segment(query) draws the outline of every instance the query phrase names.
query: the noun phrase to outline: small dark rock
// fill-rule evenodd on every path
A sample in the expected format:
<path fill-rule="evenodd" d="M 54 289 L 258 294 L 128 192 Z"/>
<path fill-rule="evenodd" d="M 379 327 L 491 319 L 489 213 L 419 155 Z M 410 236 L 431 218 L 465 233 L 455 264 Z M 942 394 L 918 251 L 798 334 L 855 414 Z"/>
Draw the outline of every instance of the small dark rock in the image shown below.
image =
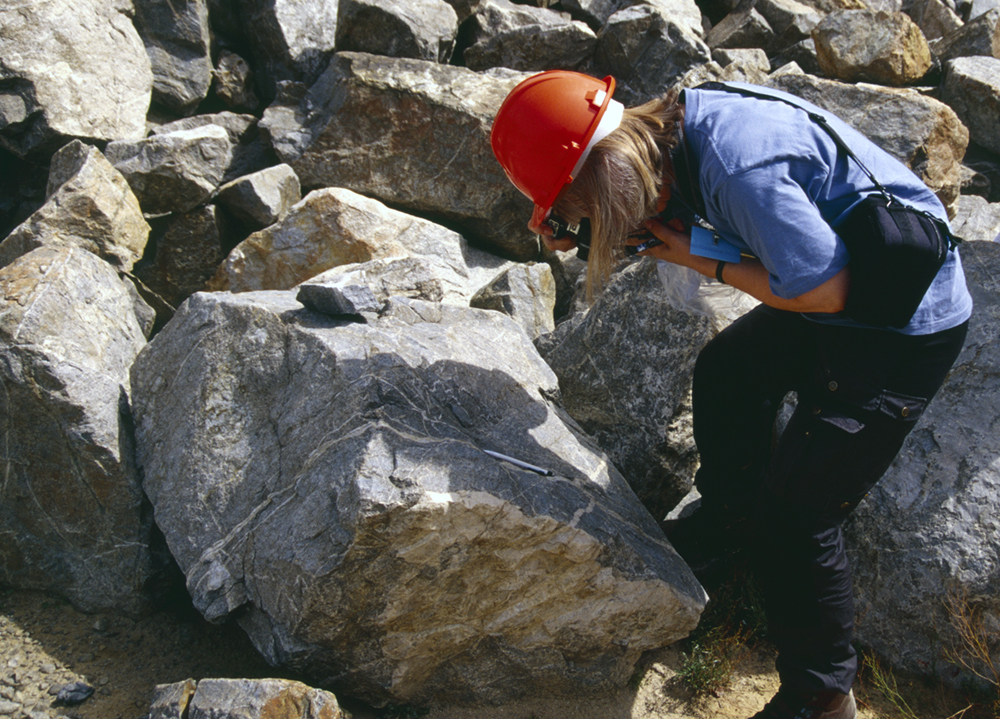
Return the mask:
<path fill-rule="evenodd" d="M 80 704 L 93 695 L 94 691 L 93 687 L 83 682 L 77 681 L 63 686 L 59 691 L 56 700 L 57 703 L 69 706 L 74 706 Z"/>

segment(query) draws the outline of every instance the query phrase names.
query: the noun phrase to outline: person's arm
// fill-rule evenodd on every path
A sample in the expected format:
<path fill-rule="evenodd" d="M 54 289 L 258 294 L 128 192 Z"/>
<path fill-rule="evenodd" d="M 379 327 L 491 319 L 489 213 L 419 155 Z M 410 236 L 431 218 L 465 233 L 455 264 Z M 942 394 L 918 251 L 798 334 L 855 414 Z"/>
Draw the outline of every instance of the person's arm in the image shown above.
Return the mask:
<path fill-rule="evenodd" d="M 811 313 L 835 313 L 844 309 L 850 284 L 850 274 L 846 267 L 821 285 L 797 297 L 785 299 L 774 295 L 770 287 L 768 271 L 759 260 L 744 257 L 739 263 L 727 263 L 723 270 L 723 278 L 726 283 L 752 296 L 768 306 L 783 310 Z M 693 269 L 703 275 L 715 279 L 719 261 L 690 254 L 690 236 L 676 231 L 654 220 L 648 220 L 645 226 L 664 243 L 641 253 Z"/>

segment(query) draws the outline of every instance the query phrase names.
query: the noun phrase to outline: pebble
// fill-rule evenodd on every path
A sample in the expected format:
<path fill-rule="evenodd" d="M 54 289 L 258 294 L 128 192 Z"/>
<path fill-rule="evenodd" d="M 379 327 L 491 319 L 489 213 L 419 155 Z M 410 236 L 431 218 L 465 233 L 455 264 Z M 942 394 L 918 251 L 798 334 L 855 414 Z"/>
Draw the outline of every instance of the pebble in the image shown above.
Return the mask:
<path fill-rule="evenodd" d="M 0 701 L 0 716 L 10 716 L 15 714 L 22 709 L 22 705 L 9 701 Z"/>

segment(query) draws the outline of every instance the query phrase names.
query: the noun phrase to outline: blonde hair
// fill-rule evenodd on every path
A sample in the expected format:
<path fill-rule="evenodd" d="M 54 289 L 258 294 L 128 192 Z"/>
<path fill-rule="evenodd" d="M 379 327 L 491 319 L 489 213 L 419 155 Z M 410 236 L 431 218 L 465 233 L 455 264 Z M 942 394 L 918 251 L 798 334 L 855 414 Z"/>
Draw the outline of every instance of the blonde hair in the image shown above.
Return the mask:
<path fill-rule="evenodd" d="M 616 265 L 624 258 L 624 245 L 629 234 L 640 228 L 646 219 L 656 214 L 664 173 L 666 156 L 678 141 L 677 123 L 683 119 L 684 106 L 677 102 L 678 93 L 673 91 L 664 96 L 634 108 L 625 109 L 620 126 L 596 144 L 577 176 L 558 197 L 553 207 L 556 214 L 572 222 L 588 216 L 591 227 L 591 241 L 587 275 L 587 298 L 591 301 L 607 282 Z"/>

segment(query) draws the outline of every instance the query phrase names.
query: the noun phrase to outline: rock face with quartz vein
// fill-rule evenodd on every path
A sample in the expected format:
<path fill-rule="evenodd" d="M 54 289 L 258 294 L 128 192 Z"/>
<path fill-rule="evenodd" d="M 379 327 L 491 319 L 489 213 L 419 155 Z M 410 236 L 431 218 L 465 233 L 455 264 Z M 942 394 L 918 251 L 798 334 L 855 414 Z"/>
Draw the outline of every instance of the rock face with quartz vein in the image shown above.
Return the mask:
<path fill-rule="evenodd" d="M 705 602 L 704 593 L 609 461 L 554 403 L 558 381 L 514 322 L 501 313 L 401 299 L 390 300 L 380 315 L 356 322 L 312 313 L 296 302 L 294 292 L 195 294 L 139 357 L 132 368 L 139 459 L 156 516 L 198 609 L 215 622 L 234 613 L 266 659 L 374 702 L 501 702 L 524 696 L 577 695 L 625 684 L 641 652 L 671 643 L 691 631 Z M 489 457 L 486 448 L 553 471 L 550 478 Z"/>

